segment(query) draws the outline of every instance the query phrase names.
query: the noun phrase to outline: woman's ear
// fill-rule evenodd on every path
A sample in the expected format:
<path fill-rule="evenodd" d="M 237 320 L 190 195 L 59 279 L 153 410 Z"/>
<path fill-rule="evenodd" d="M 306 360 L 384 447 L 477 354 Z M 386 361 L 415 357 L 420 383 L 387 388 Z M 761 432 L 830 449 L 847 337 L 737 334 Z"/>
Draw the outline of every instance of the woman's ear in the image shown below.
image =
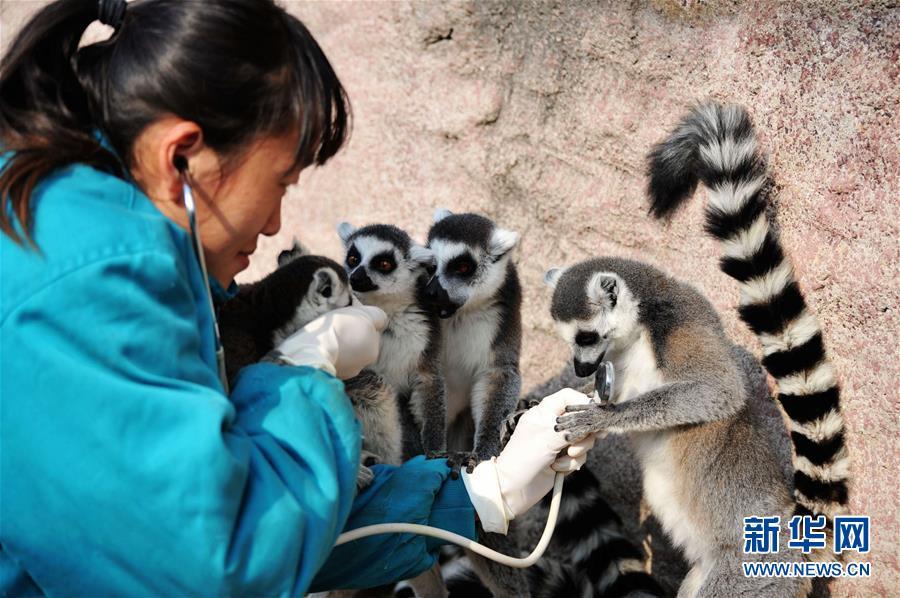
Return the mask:
<path fill-rule="evenodd" d="M 182 200 L 182 184 L 181 175 L 176 165 L 180 162 L 187 165 L 188 176 L 195 172 L 191 167 L 191 159 L 197 156 L 203 147 L 202 129 L 196 123 L 179 119 L 168 126 L 160 132 L 155 151 L 156 169 L 160 191 L 164 191 L 165 195 L 163 199 L 181 204 Z"/>

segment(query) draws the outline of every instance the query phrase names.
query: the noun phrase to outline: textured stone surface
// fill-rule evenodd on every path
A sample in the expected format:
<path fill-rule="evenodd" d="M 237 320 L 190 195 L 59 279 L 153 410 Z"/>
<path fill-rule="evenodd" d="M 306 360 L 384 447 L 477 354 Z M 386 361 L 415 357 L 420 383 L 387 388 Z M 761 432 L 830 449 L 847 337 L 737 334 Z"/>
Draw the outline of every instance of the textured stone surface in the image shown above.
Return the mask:
<path fill-rule="evenodd" d="M 271 269 L 277 251 L 295 235 L 320 253 L 339 255 L 336 221 L 397 223 L 421 239 L 437 206 L 482 212 L 523 233 L 520 266 L 525 294 L 523 371 L 527 388 L 558 372 L 569 356 L 552 332 L 543 270 L 603 253 L 644 259 L 698 285 L 718 307 L 732 336 L 756 351 L 756 342 L 734 316 L 737 285 L 717 270 L 718 246 L 701 234 L 703 192 L 667 227 L 650 221 L 645 210 L 643 158 L 652 143 L 660 139 L 691 102 L 709 97 L 747 105 L 769 151 L 779 190 L 777 208 L 785 246 L 793 258 L 801 284 L 823 324 L 828 347 L 841 376 L 853 467 L 852 512 L 873 516 L 872 579 L 835 582 L 834 596 L 890 595 L 900 586 L 898 566 L 898 365 L 898 223 L 900 219 L 900 136 L 898 132 L 898 7 L 888 1 L 782 2 L 654 2 L 284 3 L 310 27 L 332 61 L 352 99 L 356 123 L 349 147 L 326 167 L 305 173 L 286 201 L 283 232 L 264 241 L 243 281 L 254 279 Z M 0 2 L 0 46 L 40 2 Z"/>
<path fill-rule="evenodd" d="M 841 375 L 854 474 L 852 512 L 871 515 L 874 533 L 873 578 L 833 584 L 835 596 L 890 594 L 900 583 L 897 560 L 898 414 L 898 225 L 900 221 L 898 133 L 897 46 L 900 14 L 884 2 L 774 2 L 690 4 L 659 2 L 558 3 L 288 4 L 317 36 L 349 91 L 356 119 L 349 149 L 322 170 L 306 173 L 286 204 L 285 231 L 257 257 L 249 279 L 268 270 L 274 250 L 296 233 L 320 252 L 337 255 L 340 247 L 332 228 L 337 220 L 394 222 L 422 238 L 434 207 L 482 211 L 524 234 L 520 265 L 525 292 L 523 373 L 528 387 L 557 372 L 569 356 L 552 332 L 543 270 L 602 253 L 646 259 L 693 283 L 712 298 L 733 336 L 756 351 L 756 342 L 735 317 L 737 285 L 717 270 L 718 246 L 700 233 L 704 192 L 667 227 L 645 216 L 643 158 L 651 144 L 660 139 L 691 102 L 710 97 L 748 106 L 768 148 L 779 189 L 777 208 L 784 239 L 810 303 L 821 318 L 830 352 Z"/>

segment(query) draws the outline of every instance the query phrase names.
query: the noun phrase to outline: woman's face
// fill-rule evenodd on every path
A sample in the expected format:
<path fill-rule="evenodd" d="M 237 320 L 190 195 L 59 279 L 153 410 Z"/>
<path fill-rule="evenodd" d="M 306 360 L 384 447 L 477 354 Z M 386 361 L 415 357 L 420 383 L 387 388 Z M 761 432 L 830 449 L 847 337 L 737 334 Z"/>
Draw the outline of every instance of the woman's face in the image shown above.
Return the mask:
<path fill-rule="evenodd" d="M 140 136 L 135 145 L 132 175 L 159 210 L 185 230 L 190 230 L 183 199 L 181 178 L 173 163 L 176 156 L 183 156 L 188 162 L 188 178 L 193 193 L 197 221 L 209 274 L 227 288 L 237 274 L 249 266 L 249 256 L 255 251 L 259 235 L 274 235 L 279 231 L 281 202 L 288 186 L 297 183 L 301 169 L 294 166 L 297 134 L 263 136 L 247 144 L 237 155 L 223 157 L 202 143 L 202 133 L 195 124 L 172 118 L 153 124 Z"/>
<path fill-rule="evenodd" d="M 275 235 L 281 227 L 281 203 L 287 187 L 298 182 L 300 168 L 292 168 L 295 156 L 296 136 L 261 138 L 232 163 L 224 163 L 212 152 L 203 152 L 189 160 L 189 180 L 194 195 L 199 229 L 209 273 L 225 286 L 229 285 L 237 274 L 249 266 L 249 256 L 255 251 L 259 235 Z"/>

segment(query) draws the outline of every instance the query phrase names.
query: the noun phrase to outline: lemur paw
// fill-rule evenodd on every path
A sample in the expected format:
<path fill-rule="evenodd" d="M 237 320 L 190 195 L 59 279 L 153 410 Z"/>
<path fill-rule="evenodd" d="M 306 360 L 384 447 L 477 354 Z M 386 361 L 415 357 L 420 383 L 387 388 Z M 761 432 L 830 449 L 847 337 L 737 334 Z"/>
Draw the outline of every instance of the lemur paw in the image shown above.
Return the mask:
<path fill-rule="evenodd" d="M 360 463 L 358 470 L 357 477 L 357 489 L 360 490 L 369 486 L 374 481 L 374 472 L 368 467 Z"/>
<path fill-rule="evenodd" d="M 479 461 L 474 452 L 463 451 L 455 452 L 444 452 L 432 451 L 426 453 L 426 458 L 430 459 L 443 458 L 447 459 L 447 464 L 451 471 L 450 475 L 451 479 L 458 479 L 460 472 L 464 465 L 467 473 L 472 473 L 475 467 Z"/>
<path fill-rule="evenodd" d="M 537 400 L 526 400 L 524 399 L 519 401 L 514 412 L 507 416 L 501 427 L 500 448 L 505 448 L 517 425 L 520 418 L 526 411 L 541 402 Z"/>
<path fill-rule="evenodd" d="M 564 432 L 566 441 L 572 443 L 578 442 L 586 437 L 609 427 L 611 411 L 610 407 L 594 404 L 586 404 L 582 405 L 570 405 L 566 407 L 566 413 L 557 418 L 554 430 L 558 432 Z"/>

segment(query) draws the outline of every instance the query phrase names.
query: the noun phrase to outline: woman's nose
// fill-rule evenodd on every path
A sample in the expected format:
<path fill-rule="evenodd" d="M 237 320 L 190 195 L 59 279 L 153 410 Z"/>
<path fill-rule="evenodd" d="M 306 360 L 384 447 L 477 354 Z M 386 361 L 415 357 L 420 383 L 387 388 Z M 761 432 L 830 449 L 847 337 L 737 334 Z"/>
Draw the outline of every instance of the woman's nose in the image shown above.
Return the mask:
<path fill-rule="evenodd" d="M 279 202 L 277 207 L 273 212 L 262 231 L 262 234 L 268 236 L 273 236 L 278 233 L 281 227 L 281 202 Z"/>

